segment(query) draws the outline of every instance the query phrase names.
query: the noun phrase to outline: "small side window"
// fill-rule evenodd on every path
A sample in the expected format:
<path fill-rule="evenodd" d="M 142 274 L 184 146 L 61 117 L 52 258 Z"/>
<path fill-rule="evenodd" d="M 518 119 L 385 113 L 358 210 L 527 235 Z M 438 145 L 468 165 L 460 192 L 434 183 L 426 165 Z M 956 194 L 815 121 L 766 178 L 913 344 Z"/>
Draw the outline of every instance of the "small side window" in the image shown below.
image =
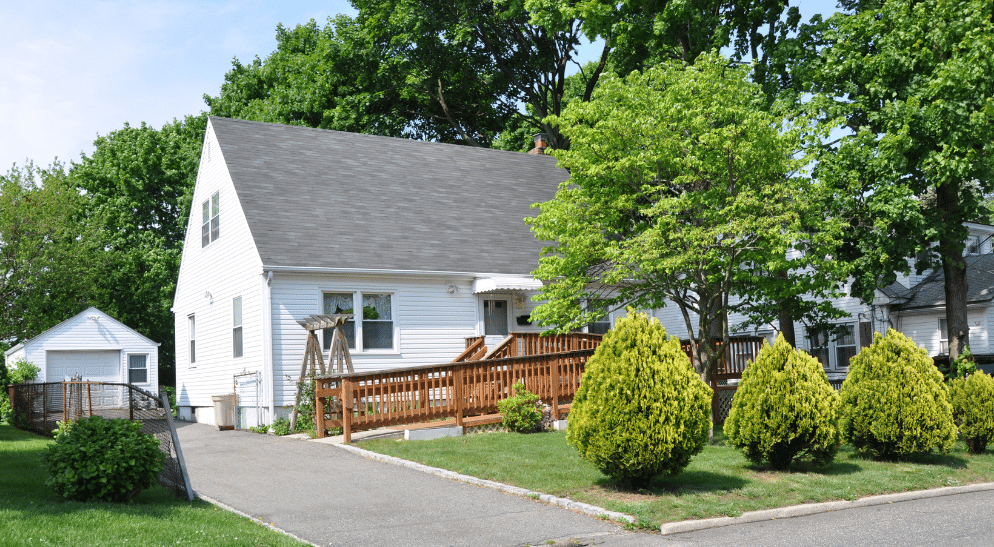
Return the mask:
<path fill-rule="evenodd" d="M 129 383 L 138 384 L 148 383 L 148 370 L 147 355 L 129 355 Z"/>
<path fill-rule="evenodd" d="M 243 353 L 242 315 L 242 297 L 238 297 L 233 300 L 233 357 L 237 358 L 242 357 Z"/>

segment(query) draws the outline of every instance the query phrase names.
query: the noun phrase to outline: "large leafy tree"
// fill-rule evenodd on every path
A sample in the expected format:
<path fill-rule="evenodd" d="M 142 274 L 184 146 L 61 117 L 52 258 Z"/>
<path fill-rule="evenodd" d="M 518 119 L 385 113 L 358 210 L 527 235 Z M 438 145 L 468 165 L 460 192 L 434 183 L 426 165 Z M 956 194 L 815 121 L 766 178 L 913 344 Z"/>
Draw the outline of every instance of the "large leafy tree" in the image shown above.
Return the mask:
<path fill-rule="evenodd" d="M 846 11 L 829 18 L 824 36 L 828 45 L 814 74 L 818 96 L 814 103 L 826 120 L 851 131 L 830 149 L 819 164 L 819 176 L 834 187 L 837 204 L 850 223 L 847 239 L 838 256 L 854 263 L 853 292 L 868 302 L 876 288 L 895 282 L 897 272 L 910 273 L 908 258 L 923 252 L 941 264 L 945 279 L 946 313 L 952 359 L 969 343 L 966 309 L 966 265 L 962 257 L 967 230 L 963 223 L 984 218 L 983 194 L 994 192 L 994 4 L 984 0 L 865 0 L 840 2 Z"/>
<path fill-rule="evenodd" d="M 85 193 L 89 213 L 99 220 L 101 231 L 99 241 L 102 252 L 113 266 L 97 283 L 103 290 L 93 304 L 160 344 L 160 381 L 168 385 L 173 382 L 174 346 L 172 304 L 184 237 L 206 124 L 206 116 L 191 116 L 165 124 L 158 130 L 143 123 L 138 127 L 127 126 L 96 139 L 94 152 L 70 169 L 71 182 Z"/>
<path fill-rule="evenodd" d="M 94 300 L 102 296 L 98 281 L 108 271 L 99 244 L 102 234 L 85 207 L 85 199 L 68 179 L 62 165 L 55 161 L 49 168 L 39 168 L 30 163 L 21 169 L 15 165 L 6 175 L 0 175 L 0 350 L 33 337 L 85 308 Z"/>
<path fill-rule="evenodd" d="M 609 77 L 602 81 L 590 102 L 571 102 L 561 117 L 554 119 L 573 143 L 570 149 L 552 152 L 571 175 L 552 201 L 540 205 L 540 213 L 530 221 L 536 237 L 555 243 L 547 248 L 534 275 L 546 282 L 540 294 L 545 301 L 532 315 L 542 324 L 569 330 L 590 321 L 599 310 L 591 302 L 612 306 L 661 307 L 671 302 L 679 308 L 691 339 L 695 366 L 708 382 L 729 339 L 728 313 L 741 312 L 763 322 L 776 319 L 776 311 L 763 303 L 807 293 L 822 297 L 831 295 L 843 273 L 825 252 L 836 242 L 833 222 L 827 221 L 810 231 L 814 219 L 820 219 L 818 192 L 806 177 L 795 176 L 804 160 L 794 157 L 800 147 L 800 131 L 766 109 L 766 98 L 759 86 L 748 81 L 749 67 L 728 68 L 728 60 L 714 53 L 702 55 L 693 66 L 676 61 L 626 78 Z M 828 304 L 813 301 L 805 312 L 813 322 L 840 314 Z M 767 272 L 783 272 L 782 278 Z"/>

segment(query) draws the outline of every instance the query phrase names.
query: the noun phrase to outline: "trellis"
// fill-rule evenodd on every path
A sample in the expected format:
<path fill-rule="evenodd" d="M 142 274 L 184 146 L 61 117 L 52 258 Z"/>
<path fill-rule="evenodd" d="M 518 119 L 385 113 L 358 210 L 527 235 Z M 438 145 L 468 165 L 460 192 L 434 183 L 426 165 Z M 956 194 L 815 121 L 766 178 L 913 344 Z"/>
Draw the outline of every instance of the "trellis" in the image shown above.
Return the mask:
<path fill-rule="evenodd" d="M 347 321 L 353 318 L 353 314 L 333 314 L 323 315 L 315 314 L 296 322 L 308 331 L 306 347 L 302 363 L 293 410 L 291 416 L 290 425 L 291 431 L 295 431 L 299 405 L 302 394 L 302 383 L 306 377 L 334 373 L 337 367 L 337 373 L 354 372 L 353 366 L 347 342 L 342 328 Z M 334 328 L 332 339 L 330 346 L 327 367 L 325 362 L 322 347 L 315 332 L 329 328 Z"/>

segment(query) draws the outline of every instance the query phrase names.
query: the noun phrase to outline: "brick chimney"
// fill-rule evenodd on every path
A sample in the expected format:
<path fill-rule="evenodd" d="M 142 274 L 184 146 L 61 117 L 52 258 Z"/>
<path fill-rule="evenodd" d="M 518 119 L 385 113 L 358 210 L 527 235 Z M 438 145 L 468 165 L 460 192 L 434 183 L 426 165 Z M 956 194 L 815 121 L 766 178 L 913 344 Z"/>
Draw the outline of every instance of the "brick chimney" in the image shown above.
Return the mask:
<path fill-rule="evenodd" d="M 534 141 L 534 148 L 528 151 L 529 154 L 543 155 L 547 147 L 547 135 L 544 133 L 538 133 L 533 135 Z"/>

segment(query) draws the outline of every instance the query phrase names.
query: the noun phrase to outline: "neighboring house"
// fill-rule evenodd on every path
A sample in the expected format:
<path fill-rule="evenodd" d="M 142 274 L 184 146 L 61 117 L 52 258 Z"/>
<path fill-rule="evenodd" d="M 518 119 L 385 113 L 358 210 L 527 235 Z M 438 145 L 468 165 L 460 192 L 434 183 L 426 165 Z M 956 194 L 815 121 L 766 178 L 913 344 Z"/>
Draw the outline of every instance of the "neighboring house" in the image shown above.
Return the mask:
<path fill-rule="evenodd" d="M 916 274 L 914 263 L 910 276 L 899 276 L 897 283 L 877 291 L 874 301 L 866 305 L 850 295 L 835 300 L 836 306 L 850 314 L 837 322 L 849 333 L 836 338 L 807 330 L 800 322 L 795 324 L 797 346 L 820 359 L 830 379 L 842 379 L 848 372 L 849 360 L 872 341 L 874 332 L 884 334 L 889 327 L 901 332 L 928 351 L 930 356 L 937 357 L 948 354 L 948 340 L 945 323 L 944 277 L 940 268 Z M 969 234 L 964 253 L 968 269 L 968 320 L 970 327 L 970 348 L 975 355 L 994 357 L 994 341 L 989 334 L 994 328 L 994 252 L 992 248 L 993 226 L 968 222 Z M 670 333 L 686 338 L 687 331 L 675 305 L 653 311 Z M 765 327 L 745 334 L 760 334 L 772 342 L 780 325 L 775 322 Z M 733 326 L 744 318 L 732 315 L 728 322 Z M 981 367 L 994 369 L 994 364 Z"/>
<path fill-rule="evenodd" d="M 213 423 L 212 396 L 233 392 L 240 377 L 258 379 L 251 399 L 263 424 L 288 414 L 305 351 L 306 331 L 296 322 L 314 313 L 353 313 L 345 331 L 356 371 L 445 363 L 464 351 L 466 337 L 487 335 L 490 348 L 511 331 L 538 332 L 527 320 L 535 304 L 529 299 L 541 284 L 530 275 L 537 266 L 542 246 L 522 219 L 538 214 L 530 205 L 550 200 L 568 175 L 548 156 L 211 117 L 208 122 L 174 301 L 178 405 L 182 418 Z M 328 348 L 331 333 L 324 333 L 322 343 Z"/>
<path fill-rule="evenodd" d="M 5 352 L 5 363 L 9 366 L 19 360 L 23 359 L 39 367 L 40 371 L 36 382 L 61 382 L 78 376 L 87 381 L 121 383 L 129 383 L 158 395 L 158 343 L 154 342 L 96 308 L 91 307 L 29 340 L 17 345 Z"/>

